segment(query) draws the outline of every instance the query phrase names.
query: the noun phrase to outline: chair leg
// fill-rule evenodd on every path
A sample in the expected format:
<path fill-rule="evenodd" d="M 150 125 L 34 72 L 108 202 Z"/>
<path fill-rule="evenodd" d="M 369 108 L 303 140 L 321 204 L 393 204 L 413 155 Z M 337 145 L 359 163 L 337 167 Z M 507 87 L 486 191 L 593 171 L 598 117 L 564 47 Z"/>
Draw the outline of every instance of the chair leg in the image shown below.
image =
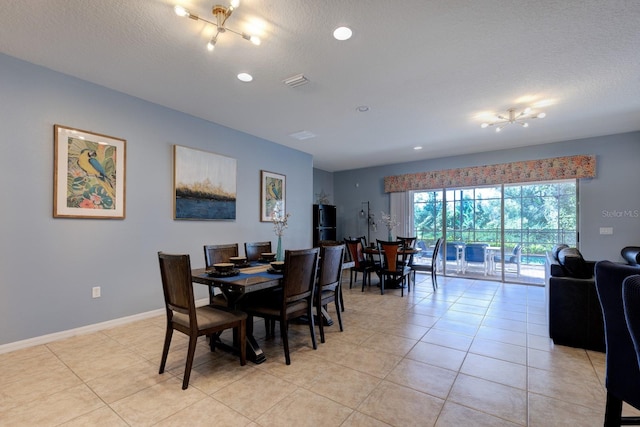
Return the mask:
<path fill-rule="evenodd" d="M 340 282 L 339 288 L 339 292 L 340 308 L 343 313 L 344 311 L 344 304 L 342 288 L 342 284 Z"/>
<path fill-rule="evenodd" d="M 380 274 L 380 290 L 382 296 L 384 293 L 385 278 L 385 274 Z"/>
<path fill-rule="evenodd" d="M 173 331 L 173 329 L 168 323 L 165 336 L 165 340 L 164 344 L 160 367 L 159 370 L 159 374 L 162 374 L 164 372 L 167 358 Z"/>
<path fill-rule="evenodd" d="M 285 355 L 285 361 L 286 365 L 290 365 L 291 363 L 289 350 L 288 333 L 288 322 L 285 315 L 283 315 L 280 320 L 280 324 L 281 338 L 282 338 Z"/>
<path fill-rule="evenodd" d="M 313 349 L 315 350 L 317 349 L 317 345 L 315 331 L 315 324 L 313 313 L 313 305 L 311 301 L 308 308 L 309 325 L 312 342 Z M 318 318 L 318 322 L 322 324 L 323 320 L 319 314 Z M 321 307 L 320 305 L 319 308 Z"/>
<path fill-rule="evenodd" d="M 189 382 L 190 375 L 192 367 L 197 341 L 197 336 L 190 336 L 189 341 L 187 357 L 182 388 L 183 390 L 187 389 Z"/>
<path fill-rule="evenodd" d="M 271 319 L 270 324 L 270 338 L 275 338 L 275 333 L 276 321 L 275 319 Z"/>
<path fill-rule="evenodd" d="M 343 325 L 341 315 L 341 311 L 343 311 L 342 306 L 342 301 L 336 297 L 335 300 L 336 308 L 336 312 L 338 320 L 340 331 L 343 332 Z M 339 288 L 341 288 L 341 285 L 339 285 Z"/>
<path fill-rule="evenodd" d="M 325 343 L 324 324 L 322 317 L 322 308 L 321 301 L 317 301 L 316 308 L 318 323 L 320 334 L 320 341 L 321 343 Z"/>
<path fill-rule="evenodd" d="M 363 271 L 362 288 L 362 293 L 363 291 L 364 293 L 367 280 L 367 270 Z M 370 280 L 370 275 L 369 277 L 369 282 Z M 356 274 L 357 276 L 357 273 Z"/>
<path fill-rule="evenodd" d="M 617 427 L 621 425 L 622 401 L 611 394 L 607 390 L 606 405 L 604 421 L 604 427 Z"/>

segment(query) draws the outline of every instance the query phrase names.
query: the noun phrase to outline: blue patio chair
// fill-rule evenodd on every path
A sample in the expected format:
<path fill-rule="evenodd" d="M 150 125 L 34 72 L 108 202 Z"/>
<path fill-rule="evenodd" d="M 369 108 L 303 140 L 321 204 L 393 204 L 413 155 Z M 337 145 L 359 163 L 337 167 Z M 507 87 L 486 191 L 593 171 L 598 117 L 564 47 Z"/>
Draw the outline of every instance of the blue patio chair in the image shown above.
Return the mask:
<path fill-rule="evenodd" d="M 505 253 L 505 257 L 504 261 L 505 267 L 509 264 L 516 265 L 516 270 L 517 276 L 520 276 L 521 268 L 521 259 L 522 245 L 517 244 L 514 248 L 510 255 Z M 502 256 L 499 254 L 494 256 L 494 263 L 501 266 L 502 260 Z"/>
<path fill-rule="evenodd" d="M 484 269 L 484 273 L 486 276 L 488 269 L 486 249 L 489 245 L 485 243 L 468 243 L 465 247 L 465 265 L 469 263 L 479 263 L 483 265 Z"/>

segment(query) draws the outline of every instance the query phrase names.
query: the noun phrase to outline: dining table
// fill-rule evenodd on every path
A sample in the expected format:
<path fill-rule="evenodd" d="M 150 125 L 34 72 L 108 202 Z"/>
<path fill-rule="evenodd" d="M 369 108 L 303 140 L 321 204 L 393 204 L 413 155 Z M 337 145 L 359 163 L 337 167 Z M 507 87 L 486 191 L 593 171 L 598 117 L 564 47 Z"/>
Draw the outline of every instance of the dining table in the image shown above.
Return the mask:
<path fill-rule="evenodd" d="M 364 248 L 362 252 L 368 256 L 371 261 L 376 262 L 373 258 L 374 256 L 378 256 L 385 252 L 383 250 L 379 250 L 379 248 L 374 246 L 368 246 Z M 400 248 L 397 253 L 399 258 L 405 255 L 412 255 L 420 253 L 420 249 L 416 248 Z M 400 280 L 395 280 L 397 281 L 393 281 L 388 285 L 384 288 L 394 289 L 392 288 L 398 288 L 402 285 Z M 375 271 L 379 278 L 380 280 L 380 275 L 379 271 Z M 382 260 L 379 259 L 378 262 L 382 264 Z"/>
<path fill-rule="evenodd" d="M 217 288 L 223 293 L 227 300 L 229 308 L 241 310 L 241 301 L 249 294 L 256 292 L 281 286 L 283 275 L 280 273 L 272 272 L 268 263 L 263 264 L 259 263 L 252 263 L 249 267 L 237 269 L 237 274 L 229 275 L 212 273 L 208 269 L 202 268 L 192 269 L 192 282 Z M 266 359 L 263 351 L 253 336 L 247 335 L 246 340 L 247 359 L 257 364 L 263 363 Z M 221 343 L 222 347 L 234 348 Z"/>

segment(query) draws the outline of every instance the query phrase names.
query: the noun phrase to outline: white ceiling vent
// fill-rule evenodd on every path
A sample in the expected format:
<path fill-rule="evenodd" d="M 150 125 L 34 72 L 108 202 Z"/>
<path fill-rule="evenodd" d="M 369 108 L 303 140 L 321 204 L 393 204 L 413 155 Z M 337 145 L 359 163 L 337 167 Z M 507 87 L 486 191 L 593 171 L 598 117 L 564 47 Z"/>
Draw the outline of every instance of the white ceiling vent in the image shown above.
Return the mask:
<path fill-rule="evenodd" d="M 307 79 L 303 74 L 299 74 L 288 78 L 284 80 L 283 81 L 284 84 L 290 87 L 296 87 L 304 85 L 308 83 L 309 83 L 309 79 Z"/>
<path fill-rule="evenodd" d="M 289 136 L 296 139 L 300 140 L 304 140 L 316 137 L 317 135 L 309 131 L 301 131 L 290 134 Z"/>

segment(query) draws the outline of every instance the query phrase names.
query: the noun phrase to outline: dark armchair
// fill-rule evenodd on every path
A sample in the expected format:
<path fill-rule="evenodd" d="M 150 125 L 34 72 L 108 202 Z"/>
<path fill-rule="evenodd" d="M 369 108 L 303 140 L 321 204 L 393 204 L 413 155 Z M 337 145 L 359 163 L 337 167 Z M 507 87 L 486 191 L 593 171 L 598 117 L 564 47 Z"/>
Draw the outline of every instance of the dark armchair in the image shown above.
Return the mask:
<path fill-rule="evenodd" d="M 622 403 L 626 402 L 636 408 L 640 409 L 640 372 L 637 355 L 631 335 L 627 326 L 623 301 L 623 284 L 627 278 L 640 273 L 640 269 L 636 266 L 632 266 L 605 261 L 596 262 L 595 270 L 596 286 L 604 318 L 606 350 L 606 375 L 605 384 L 607 391 L 606 409 L 604 423 L 605 427 L 626 424 L 640 425 L 640 417 L 631 417 L 621 422 Z"/>
<path fill-rule="evenodd" d="M 547 294 L 549 329 L 549 335 L 556 345 L 562 345 L 604 352 L 605 348 L 604 326 L 602 312 L 595 285 L 594 269 L 595 261 L 584 260 L 581 255 L 573 257 L 564 256 L 564 265 L 559 262 L 557 249 L 547 252 L 546 258 Z M 582 267 L 577 268 L 578 262 L 566 262 L 570 258 L 580 259 Z M 562 249 L 568 251 L 575 248 L 568 248 Z M 573 266 L 572 270 L 566 266 Z"/>

